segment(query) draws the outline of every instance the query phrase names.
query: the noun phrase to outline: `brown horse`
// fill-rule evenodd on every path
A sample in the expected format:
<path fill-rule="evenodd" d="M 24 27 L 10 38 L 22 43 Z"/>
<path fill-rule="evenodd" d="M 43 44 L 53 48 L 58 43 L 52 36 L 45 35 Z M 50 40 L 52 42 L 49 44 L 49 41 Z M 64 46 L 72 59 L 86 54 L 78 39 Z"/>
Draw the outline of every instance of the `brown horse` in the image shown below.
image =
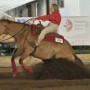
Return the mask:
<path fill-rule="evenodd" d="M 0 20 L 0 35 L 3 34 L 8 34 L 12 36 L 15 40 L 17 48 L 16 49 L 11 59 L 12 66 L 13 72 L 13 76 L 16 76 L 18 72 L 16 67 L 15 60 L 19 55 L 20 57 L 19 62 L 23 69 L 29 72 L 30 73 L 32 73 L 32 69 L 27 67 L 23 62 L 23 60 L 27 58 L 29 55 L 33 53 L 33 56 L 39 58 L 43 60 L 47 60 L 54 57 L 54 58 L 58 59 L 59 58 L 65 58 L 70 61 L 75 62 L 76 60 L 75 61 L 75 56 L 76 56 L 71 46 L 67 40 L 65 39 L 63 44 L 49 42 L 47 41 L 42 41 L 40 45 L 36 48 L 35 53 L 34 51 L 35 41 L 37 37 L 32 37 L 31 34 L 31 25 L 24 24 L 20 23 L 7 20 Z"/>

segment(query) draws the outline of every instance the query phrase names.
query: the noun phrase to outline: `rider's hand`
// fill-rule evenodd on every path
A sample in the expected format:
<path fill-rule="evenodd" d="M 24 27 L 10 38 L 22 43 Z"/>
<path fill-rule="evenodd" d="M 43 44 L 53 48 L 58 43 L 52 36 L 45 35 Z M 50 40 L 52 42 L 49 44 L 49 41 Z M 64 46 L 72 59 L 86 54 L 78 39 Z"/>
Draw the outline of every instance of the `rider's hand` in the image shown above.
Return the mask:
<path fill-rule="evenodd" d="M 35 21 L 35 18 L 30 19 L 34 21 Z"/>

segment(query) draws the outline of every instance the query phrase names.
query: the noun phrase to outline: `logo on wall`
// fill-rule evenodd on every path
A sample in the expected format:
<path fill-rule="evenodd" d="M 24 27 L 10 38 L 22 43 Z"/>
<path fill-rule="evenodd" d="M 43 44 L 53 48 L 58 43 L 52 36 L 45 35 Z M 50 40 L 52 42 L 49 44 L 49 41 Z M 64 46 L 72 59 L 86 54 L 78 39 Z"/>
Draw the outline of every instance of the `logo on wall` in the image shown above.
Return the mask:
<path fill-rule="evenodd" d="M 73 24 L 71 20 L 67 19 L 65 23 L 64 28 L 65 28 L 67 32 L 71 30 L 73 28 Z"/>

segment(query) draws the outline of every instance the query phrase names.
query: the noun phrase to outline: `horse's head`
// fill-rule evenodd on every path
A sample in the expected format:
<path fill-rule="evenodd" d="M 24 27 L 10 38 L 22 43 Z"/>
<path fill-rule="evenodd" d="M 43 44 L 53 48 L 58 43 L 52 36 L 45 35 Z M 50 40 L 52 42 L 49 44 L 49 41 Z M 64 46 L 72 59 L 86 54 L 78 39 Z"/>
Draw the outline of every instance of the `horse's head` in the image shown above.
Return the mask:
<path fill-rule="evenodd" d="M 44 30 L 44 26 L 41 24 L 41 20 L 40 23 L 38 23 L 36 27 L 38 28 L 36 28 L 37 30 L 37 34 L 40 34 L 42 30 L 43 28 Z"/>

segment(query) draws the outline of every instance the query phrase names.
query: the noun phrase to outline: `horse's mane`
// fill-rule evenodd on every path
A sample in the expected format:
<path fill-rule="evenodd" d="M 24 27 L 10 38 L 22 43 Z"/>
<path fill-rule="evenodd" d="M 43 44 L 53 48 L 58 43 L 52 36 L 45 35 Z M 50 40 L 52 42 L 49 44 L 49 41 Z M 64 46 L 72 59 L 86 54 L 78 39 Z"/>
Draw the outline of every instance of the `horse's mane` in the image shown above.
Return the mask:
<path fill-rule="evenodd" d="M 8 19 L 0 19 L 0 21 L 4 21 L 8 23 L 15 23 L 25 25 L 31 26 L 25 23 L 23 23 L 12 21 Z"/>

